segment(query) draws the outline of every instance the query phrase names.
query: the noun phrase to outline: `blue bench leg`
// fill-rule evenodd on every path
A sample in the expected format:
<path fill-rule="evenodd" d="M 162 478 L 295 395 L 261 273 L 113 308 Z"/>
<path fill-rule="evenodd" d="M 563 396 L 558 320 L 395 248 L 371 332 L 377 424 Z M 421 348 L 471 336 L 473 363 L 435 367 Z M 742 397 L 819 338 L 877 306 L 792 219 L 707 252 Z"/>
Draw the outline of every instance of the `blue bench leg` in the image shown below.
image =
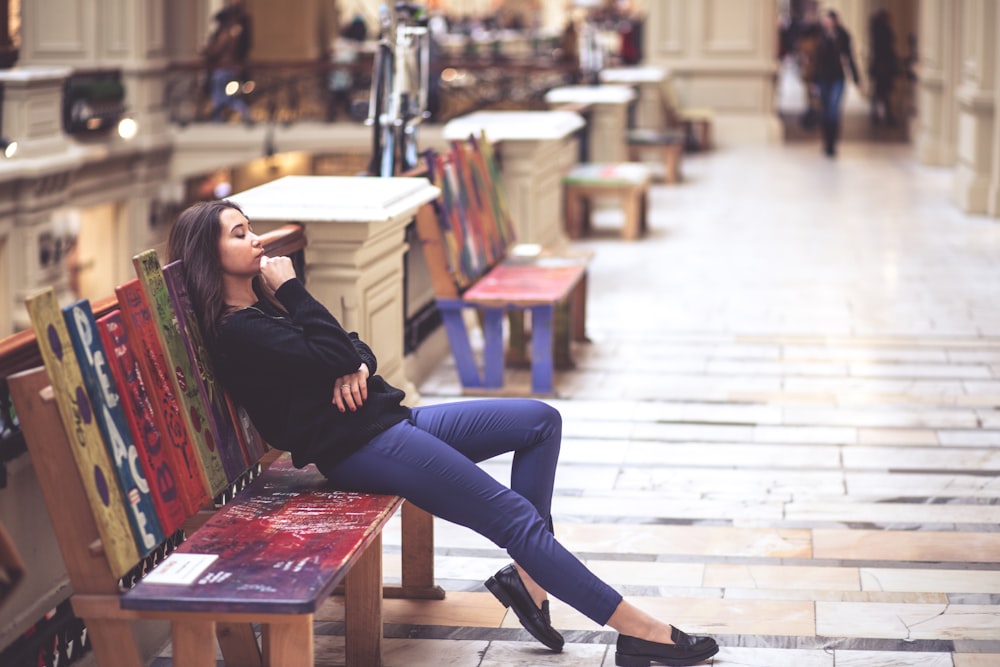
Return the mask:
<path fill-rule="evenodd" d="M 553 390 L 553 313 L 554 309 L 552 305 L 536 306 L 532 308 L 532 392 L 538 394 L 551 394 Z"/>
<path fill-rule="evenodd" d="M 482 324 L 484 337 L 484 387 L 494 389 L 503 387 L 504 359 L 503 324 L 504 310 L 499 308 L 484 308 Z"/>
<path fill-rule="evenodd" d="M 483 386 L 462 315 L 462 304 L 458 301 L 438 300 L 437 302 L 449 341 L 458 374 L 463 387 L 472 388 L 478 388 Z"/>

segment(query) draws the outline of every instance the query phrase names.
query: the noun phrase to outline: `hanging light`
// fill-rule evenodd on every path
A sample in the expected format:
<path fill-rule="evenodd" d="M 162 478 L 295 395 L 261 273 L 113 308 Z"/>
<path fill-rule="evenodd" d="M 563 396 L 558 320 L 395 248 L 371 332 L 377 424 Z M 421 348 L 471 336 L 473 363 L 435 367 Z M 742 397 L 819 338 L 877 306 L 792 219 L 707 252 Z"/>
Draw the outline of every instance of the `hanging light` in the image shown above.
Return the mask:
<path fill-rule="evenodd" d="M 19 145 L 16 141 L 10 140 L 4 137 L 0 137 L 0 150 L 5 158 L 12 158 L 15 154 Z"/>
<path fill-rule="evenodd" d="M 138 131 L 138 124 L 131 116 L 126 116 L 119 120 L 117 127 L 118 135 L 125 140 L 130 140 L 134 138 Z"/>

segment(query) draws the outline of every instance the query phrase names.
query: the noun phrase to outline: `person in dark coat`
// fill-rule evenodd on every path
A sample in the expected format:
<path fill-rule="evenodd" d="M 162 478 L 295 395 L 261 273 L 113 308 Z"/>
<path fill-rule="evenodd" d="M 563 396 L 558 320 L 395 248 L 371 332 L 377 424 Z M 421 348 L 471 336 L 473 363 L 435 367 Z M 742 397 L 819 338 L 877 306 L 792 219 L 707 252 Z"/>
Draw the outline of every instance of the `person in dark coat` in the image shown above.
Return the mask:
<path fill-rule="evenodd" d="M 212 121 L 222 122 L 226 119 L 224 113 L 228 108 L 237 111 L 245 123 L 251 123 L 251 116 L 249 108 L 239 93 L 239 82 L 244 78 L 246 62 L 252 42 L 252 30 L 250 17 L 243 8 L 242 0 L 227 0 L 226 6 L 215 14 L 216 27 L 202 51 L 210 70 L 211 112 Z"/>
<path fill-rule="evenodd" d="M 873 124 L 880 124 L 883 120 L 889 125 L 895 125 L 895 119 L 892 111 L 891 98 L 895 79 L 899 72 L 899 62 L 894 47 L 894 34 L 890 24 L 888 11 L 882 9 L 873 15 L 870 25 L 870 38 L 871 52 L 868 71 L 873 87 L 871 98 L 871 119 Z"/>
<path fill-rule="evenodd" d="M 842 100 L 845 84 L 845 65 L 849 70 L 855 85 L 859 85 L 860 81 L 858 71 L 852 50 L 850 34 L 840 24 L 836 12 L 828 9 L 821 17 L 822 30 L 816 47 L 813 80 L 818 89 L 821 108 L 821 120 L 824 153 L 828 156 L 834 157 L 840 130 Z"/>

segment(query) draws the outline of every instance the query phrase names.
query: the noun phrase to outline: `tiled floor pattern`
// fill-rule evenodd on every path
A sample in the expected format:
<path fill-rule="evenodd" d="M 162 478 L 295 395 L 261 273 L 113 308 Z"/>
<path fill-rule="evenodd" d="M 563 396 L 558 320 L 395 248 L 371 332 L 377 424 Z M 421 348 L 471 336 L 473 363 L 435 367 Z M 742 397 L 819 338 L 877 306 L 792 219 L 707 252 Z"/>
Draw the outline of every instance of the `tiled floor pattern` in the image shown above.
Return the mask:
<path fill-rule="evenodd" d="M 726 149 L 687 160 L 683 184 L 653 189 L 650 236 L 635 243 L 621 242 L 613 229 L 581 244 L 595 251 L 587 322 L 592 342 L 575 349 L 576 369 L 558 374 L 558 398 L 550 400 L 564 415 L 565 435 L 554 505 L 557 537 L 635 603 L 689 631 L 711 633 L 724 645 L 711 664 L 770 667 L 982 667 L 1000 665 L 1000 295 L 1000 222 L 957 213 L 950 201 L 950 173 L 917 166 L 907 146 L 845 144 L 836 162 L 824 160 L 814 145 Z M 444 602 L 386 601 L 386 664 L 394 667 L 554 665 L 613 666 L 615 635 L 555 600 L 552 619 L 569 641 L 563 654 L 549 654 L 482 588 L 482 581 L 507 561 L 503 553 L 473 532 L 437 522 L 437 577 L 450 594 Z M 343 608 L 334 598 L 316 622 L 318 665 L 343 665 Z M 420 387 L 426 402 L 454 400 L 460 393 L 450 362 Z M 398 522 L 386 534 L 386 577 L 399 577 Z M 485 463 L 486 470 L 504 480 L 509 460 Z"/>

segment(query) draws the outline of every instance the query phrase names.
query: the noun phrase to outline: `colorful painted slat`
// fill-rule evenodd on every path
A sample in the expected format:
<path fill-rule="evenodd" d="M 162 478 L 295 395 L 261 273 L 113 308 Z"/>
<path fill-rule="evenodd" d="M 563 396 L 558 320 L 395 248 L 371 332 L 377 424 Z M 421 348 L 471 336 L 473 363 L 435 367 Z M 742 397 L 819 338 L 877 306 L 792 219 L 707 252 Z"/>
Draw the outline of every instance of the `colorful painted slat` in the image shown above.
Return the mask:
<path fill-rule="evenodd" d="M 191 439 L 174 386 L 146 297 L 138 279 L 134 279 L 116 288 L 124 323 L 143 376 L 147 381 L 147 385 L 158 420 L 158 430 L 167 436 L 167 444 L 164 448 L 176 477 L 186 511 L 190 516 L 211 500 L 202 466 Z"/>
<path fill-rule="evenodd" d="M 179 260 L 162 267 L 162 273 L 176 316 L 177 326 L 186 351 L 195 372 L 192 373 L 201 401 L 205 406 L 210 432 L 217 434 L 218 451 L 228 477 L 237 476 L 245 471 L 257 457 L 251 458 L 242 440 L 239 436 L 222 388 L 218 385 L 198 323 L 193 311 L 185 280 L 183 265 Z"/>
<path fill-rule="evenodd" d="M 222 492 L 242 471 L 225 469 L 217 446 L 220 441 L 218 433 L 214 432 L 205 408 L 201 401 L 193 367 L 182 340 L 156 251 L 148 250 L 132 258 L 136 273 L 148 300 L 165 357 L 171 370 L 171 381 L 182 408 L 181 412 L 202 465 L 210 492 L 214 496 Z"/>
<path fill-rule="evenodd" d="M 143 374 L 129 339 L 120 310 L 115 310 L 97 320 L 97 327 L 106 351 L 111 372 L 117 383 L 124 413 L 149 485 L 155 509 L 165 535 L 171 535 L 179 529 L 187 517 L 178 482 L 166 452 L 168 440 L 162 424 L 158 424 L 146 378 Z"/>
<path fill-rule="evenodd" d="M 108 565 L 115 576 L 121 577 L 139 560 L 139 554 L 119 485 L 93 413 L 83 382 L 82 376 L 54 290 L 50 288 L 27 299 L 27 307 L 52 387 L 57 405 L 85 491 L 86 496 L 98 528 Z"/>
<path fill-rule="evenodd" d="M 62 308 L 69 336 L 78 360 L 85 387 L 118 480 L 140 555 L 145 557 L 165 538 L 153 502 L 149 486 L 122 405 L 118 387 L 111 372 L 106 353 L 98 332 L 96 322 L 88 301 L 81 300 Z"/>

